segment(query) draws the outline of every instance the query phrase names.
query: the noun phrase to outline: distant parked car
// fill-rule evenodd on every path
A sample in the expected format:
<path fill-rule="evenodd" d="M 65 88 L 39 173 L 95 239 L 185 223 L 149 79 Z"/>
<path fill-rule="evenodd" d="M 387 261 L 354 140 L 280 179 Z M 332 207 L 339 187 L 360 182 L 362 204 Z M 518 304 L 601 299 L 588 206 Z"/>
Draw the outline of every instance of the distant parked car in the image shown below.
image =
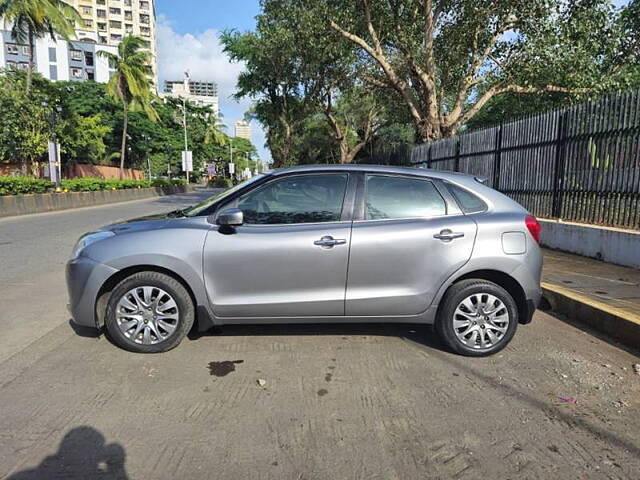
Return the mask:
<path fill-rule="evenodd" d="M 226 324 L 379 322 L 433 324 L 446 344 L 457 353 L 473 356 L 489 355 L 505 347 L 513 337 L 518 323 L 529 323 L 540 298 L 541 253 L 538 243 L 541 226 L 522 206 L 470 176 L 430 170 L 374 166 L 325 166 L 292 167 L 262 174 L 190 208 L 104 227 L 80 238 L 66 269 L 71 311 L 76 324 L 106 329 L 115 344 L 134 352 L 162 352 L 177 346 L 195 323 L 199 330 Z"/>

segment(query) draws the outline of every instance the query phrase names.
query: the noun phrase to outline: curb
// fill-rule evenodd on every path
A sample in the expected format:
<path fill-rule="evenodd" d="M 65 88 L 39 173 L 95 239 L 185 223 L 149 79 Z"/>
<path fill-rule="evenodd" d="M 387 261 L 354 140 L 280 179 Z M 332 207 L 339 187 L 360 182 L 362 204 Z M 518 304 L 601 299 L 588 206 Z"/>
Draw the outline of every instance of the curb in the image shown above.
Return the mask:
<path fill-rule="evenodd" d="M 194 190 L 189 186 L 176 186 L 167 188 L 159 187 L 122 189 L 118 190 L 108 190 L 85 192 L 31 194 L 8 196 L 0 196 L 0 218 L 11 217 L 89 207 L 164 196 L 169 195 L 187 193 Z"/>
<path fill-rule="evenodd" d="M 542 282 L 543 297 L 548 301 L 553 311 L 564 315 L 572 320 L 589 326 L 613 338 L 623 344 L 634 349 L 640 350 L 640 316 L 634 314 L 619 308 L 613 307 L 566 288 L 553 284 Z"/>

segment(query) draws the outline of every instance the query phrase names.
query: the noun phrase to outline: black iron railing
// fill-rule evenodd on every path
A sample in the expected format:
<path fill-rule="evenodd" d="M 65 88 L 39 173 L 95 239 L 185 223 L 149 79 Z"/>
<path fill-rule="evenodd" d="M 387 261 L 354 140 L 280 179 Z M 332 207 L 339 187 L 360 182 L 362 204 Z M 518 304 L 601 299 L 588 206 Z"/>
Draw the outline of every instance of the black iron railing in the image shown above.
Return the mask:
<path fill-rule="evenodd" d="M 537 216 L 616 227 L 640 229 L 640 91 L 615 94 L 597 101 L 584 102 L 571 107 L 534 116 L 418 146 L 411 151 L 410 163 L 420 167 L 463 172 L 486 178 L 487 184 L 512 197 Z"/>

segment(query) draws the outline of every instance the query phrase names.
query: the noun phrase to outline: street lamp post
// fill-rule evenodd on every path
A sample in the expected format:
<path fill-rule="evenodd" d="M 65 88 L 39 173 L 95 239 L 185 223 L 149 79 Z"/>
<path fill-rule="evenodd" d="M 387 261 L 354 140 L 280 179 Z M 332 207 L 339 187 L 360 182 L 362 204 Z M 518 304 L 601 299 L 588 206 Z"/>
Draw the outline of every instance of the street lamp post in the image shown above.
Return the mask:
<path fill-rule="evenodd" d="M 55 105 L 50 109 L 49 119 L 51 140 L 50 153 L 50 167 L 49 165 L 50 178 L 52 177 L 55 179 L 56 191 L 59 191 L 61 187 L 61 163 L 55 127 L 56 127 L 56 114 L 61 113 L 62 109 L 59 105 Z M 49 104 L 48 100 L 43 100 L 42 105 L 46 108 Z M 52 167 L 56 171 L 51 171 Z M 51 161 L 51 157 L 53 157 L 53 161 Z"/>
<path fill-rule="evenodd" d="M 152 178 L 150 160 L 148 150 L 145 150 L 149 143 L 150 138 L 150 136 L 146 134 L 142 134 L 141 137 L 143 141 L 145 148 L 144 153 L 145 151 L 146 163 L 147 163 L 148 175 L 149 181 Z"/>
<path fill-rule="evenodd" d="M 183 117 L 184 137 L 185 165 L 187 184 L 189 183 L 189 167 L 186 160 L 187 159 L 188 145 L 187 123 L 186 102 L 186 96 L 189 91 L 189 75 L 188 71 L 184 71 L 184 85 L 185 93 L 182 99 L 183 101 Z"/>

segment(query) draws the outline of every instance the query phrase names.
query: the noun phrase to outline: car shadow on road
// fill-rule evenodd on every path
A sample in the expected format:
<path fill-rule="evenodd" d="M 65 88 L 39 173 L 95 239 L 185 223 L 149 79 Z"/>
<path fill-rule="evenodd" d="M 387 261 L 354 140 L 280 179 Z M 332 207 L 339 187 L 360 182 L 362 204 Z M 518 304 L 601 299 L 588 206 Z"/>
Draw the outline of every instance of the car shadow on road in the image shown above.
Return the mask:
<path fill-rule="evenodd" d="M 117 443 L 107 443 L 103 434 L 91 426 L 82 426 L 73 429 L 66 433 L 55 454 L 47 457 L 36 468 L 19 471 L 9 476 L 8 480 L 34 480 L 60 478 L 69 479 L 87 479 L 98 478 L 110 480 L 128 479 L 125 464 L 126 456 L 124 447 Z"/>
<path fill-rule="evenodd" d="M 191 340 L 196 340 L 203 337 L 212 336 L 317 336 L 339 336 L 346 340 L 350 337 L 369 336 L 396 337 L 413 341 L 429 348 L 450 352 L 438 337 L 434 329 L 430 325 L 414 324 L 367 323 L 337 323 L 335 324 L 282 324 L 260 325 L 227 325 L 202 332 L 193 331 L 187 336 Z"/>

